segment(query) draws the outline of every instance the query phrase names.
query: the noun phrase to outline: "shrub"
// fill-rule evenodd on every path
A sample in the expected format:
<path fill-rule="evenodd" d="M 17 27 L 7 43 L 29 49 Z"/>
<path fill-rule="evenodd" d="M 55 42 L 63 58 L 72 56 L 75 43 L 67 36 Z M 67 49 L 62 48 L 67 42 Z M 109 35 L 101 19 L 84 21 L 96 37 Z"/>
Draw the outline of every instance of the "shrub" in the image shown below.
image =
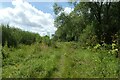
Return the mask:
<path fill-rule="evenodd" d="M 51 40 L 50 37 L 46 35 L 47 36 L 42 37 L 42 42 L 49 46 L 51 46 L 52 42 L 51 44 Z"/>
<path fill-rule="evenodd" d="M 80 44 L 83 46 L 92 46 L 92 47 L 97 44 L 96 37 L 96 36 L 93 32 L 93 26 L 91 25 L 87 25 L 87 27 L 82 31 L 84 32 L 80 35 L 79 40 Z"/>

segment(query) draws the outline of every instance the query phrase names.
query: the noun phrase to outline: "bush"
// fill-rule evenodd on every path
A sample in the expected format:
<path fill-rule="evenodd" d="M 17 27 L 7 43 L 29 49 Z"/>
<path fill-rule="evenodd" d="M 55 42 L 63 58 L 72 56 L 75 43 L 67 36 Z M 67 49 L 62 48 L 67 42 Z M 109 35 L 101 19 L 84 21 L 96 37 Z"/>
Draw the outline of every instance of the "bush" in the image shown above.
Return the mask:
<path fill-rule="evenodd" d="M 92 46 L 92 47 L 96 45 L 97 44 L 96 37 L 96 36 L 93 32 L 93 26 L 91 25 L 86 25 L 88 26 L 84 29 L 82 34 L 80 35 L 79 40 L 80 44 L 83 46 Z"/>
<path fill-rule="evenodd" d="M 46 35 L 47 36 L 42 37 L 42 42 L 49 46 L 51 46 L 52 45 L 50 37 Z"/>

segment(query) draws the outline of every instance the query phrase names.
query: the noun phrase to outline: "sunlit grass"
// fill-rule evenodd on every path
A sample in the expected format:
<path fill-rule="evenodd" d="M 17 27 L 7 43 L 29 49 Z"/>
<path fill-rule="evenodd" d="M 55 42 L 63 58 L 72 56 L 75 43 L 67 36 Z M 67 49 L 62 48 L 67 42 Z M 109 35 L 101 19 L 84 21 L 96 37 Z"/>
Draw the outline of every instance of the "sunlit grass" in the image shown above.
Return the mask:
<path fill-rule="evenodd" d="M 75 44 L 71 43 L 64 43 L 60 42 L 62 43 L 57 43 L 58 48 L 50 47 L 44 44 L 34 44 L 30 46 L 25 45 L 21 45 L 20 47 L 16 49 L 14 48 L 10 48 L 10 49 L 6 47 L 2 48 L 4 49 L 7 56 L 6 57 L 3 61 L 3 70 L 2 77 L 19 78 L 24 77 L 22 78 L 30 77 L 47 78 L 45 77 L 51 78 L 49 77 L 58 78 L 104 78 L 102 77 L 113 78 L 118 77 L 118 59 L 113 56 L 106 51 L 99 51 L 101 50 L 95 51 L 93 52 L 92 50 L 88 49 L 81 49 L 81 47 L 78 47 L 76 48 Z"/>

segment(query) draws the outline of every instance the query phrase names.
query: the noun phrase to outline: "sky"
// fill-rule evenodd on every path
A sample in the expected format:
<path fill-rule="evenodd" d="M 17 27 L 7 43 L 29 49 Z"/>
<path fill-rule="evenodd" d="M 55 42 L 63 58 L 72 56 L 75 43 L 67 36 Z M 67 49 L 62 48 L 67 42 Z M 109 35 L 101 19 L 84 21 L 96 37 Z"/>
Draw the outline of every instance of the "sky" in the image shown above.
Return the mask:
<path fill-rule="evenodd" d="M 48 35 L 50 36 L 55 33 L 55 32 L 57 29 L 54 25 L 54 20 L 55 18 L 53 10 L 53 6 L 54 2 L 28 2 L 24 0 L 25 1 L 21 0 L 13 0 L 9 2 L 0 2 L 0 24 L 10 24 L 8 25 L 13 26 L 21 29 L 26 31 L 30 31 L 33 32 L 38 33 L 42 36 Z M 73 12 L 73 6 L 72 6 L 67 2 L 58 2 L 58 4 L 62 6 L 64 8 L 64 12 L 67 14 L 69 14 L 72 10 Z"/>

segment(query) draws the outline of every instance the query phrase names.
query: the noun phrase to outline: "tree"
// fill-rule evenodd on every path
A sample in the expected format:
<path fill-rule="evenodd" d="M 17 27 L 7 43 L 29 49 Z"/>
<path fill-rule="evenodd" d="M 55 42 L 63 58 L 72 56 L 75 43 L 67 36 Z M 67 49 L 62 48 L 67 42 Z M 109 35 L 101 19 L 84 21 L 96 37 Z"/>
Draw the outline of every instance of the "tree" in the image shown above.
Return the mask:
<path fill-rule="evenodd" d="M 86 27 L 92 26 L 91 31 L 92 31 L 91 36 L 93 32 L 96 37 L 96 41 L 100 44 L 102 45 L 104 43 L 108 44 L 112 44 L 114 40 L 113 36 L 115 36 L 120 29 L 120 22 L 119 24 L 120 18 L 120 14 L 119 16 L 120 10 L 120 2 L 116 3 L 106 2 L 90 2 L 88 3 L 84 2 L 80 2 L 75 6 L 74 11 L 73 11 L 68 15 L 64 15 L 66 14 L 62 13 L 56 17 L 55 22 L 57 24 L 56 27 L 58 28 L 56 32 L 55 36 L 58 40 L 65 41 L 76 41 L 80 40 L 78 39 L 82 34 L 87 35 L 87 30 L 86 32 L 82 30 L 89 29 Z M 62 11 L 58 9 L 58 12 Z M 90 36 L 85 36 L 88 37 Z M 54 11 L 56 11 L 55 9 Z"/>
<path fill-rule="evenodd" d="M 8 25 L 1 25 L 0 27 L 2 27 L 2 46 L 4 46 L 7 42 L 7 46 L 10 47 L 16 47 L 20 44 L 23 44 L 30 45 L 38 41 L 41 42 L 39 41 L 41 38 L 39 35 L 39 34 L 34 33 L 26 31 L 22 31 L 22 30 L 17 28 L 11 27 Z"/>

